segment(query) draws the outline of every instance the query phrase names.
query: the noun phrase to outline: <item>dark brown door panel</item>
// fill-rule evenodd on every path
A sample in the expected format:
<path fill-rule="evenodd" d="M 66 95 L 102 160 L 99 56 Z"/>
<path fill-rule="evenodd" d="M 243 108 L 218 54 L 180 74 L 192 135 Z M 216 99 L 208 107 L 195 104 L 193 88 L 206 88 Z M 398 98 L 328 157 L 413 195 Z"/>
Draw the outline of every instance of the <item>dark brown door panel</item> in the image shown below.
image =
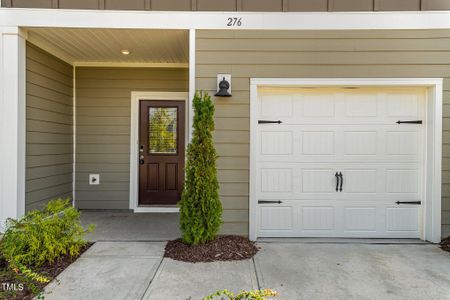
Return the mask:
<path fill-rule="evenodd" d="M 140 102 L 139 148 L 139 205 L 175 205 L 180 199 L 184 181 L 185 147 L 185 105 L 184 101 L 159 101 L 149 100 Z"/>

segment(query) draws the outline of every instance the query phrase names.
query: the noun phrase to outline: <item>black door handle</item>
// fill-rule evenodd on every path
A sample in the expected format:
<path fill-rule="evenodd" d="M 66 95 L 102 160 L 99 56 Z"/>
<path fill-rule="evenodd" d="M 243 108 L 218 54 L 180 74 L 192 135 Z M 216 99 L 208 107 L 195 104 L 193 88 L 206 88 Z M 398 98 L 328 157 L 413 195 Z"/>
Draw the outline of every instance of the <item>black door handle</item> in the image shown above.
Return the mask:
<path fill-rule="evenodd" d="M 140 165 L 144 165 L 145 161 L 144 163 L 144 159 L 140 159 L 139 162 Z"/>
<path fill-rule="evenodd" d="M 422 120 L 418 120 L 406 121 L 402 121 L 400 120 L 395 123 L 400 124 L 421 124 L 423 123 Z"/>
<path fill-rule="evenodd" d="M 340 192 L 342 192 L 343 188 L 343 176 L 342 172 L 339 172 L 340 182 Z"/>
<path fill-rule="evenodd" d="M 282 122 L 281 120 L 271 121 L 273 120 L 258 120 L 258 124 L 281 124 Z"/>
<path fill-rule="evenodd" d="M 338 186 L 339 188 L 339 175 L 337 171 L 335 175 L 336 179 L 336 192 L 340 191 L 339 190 Z"/>
<path fill-rule="evenodd" d="M 398 204 L 396 205 L 404 204 L 408 204 L 421 205 L 421 201 L 398 201 L 394 203 Z"/>

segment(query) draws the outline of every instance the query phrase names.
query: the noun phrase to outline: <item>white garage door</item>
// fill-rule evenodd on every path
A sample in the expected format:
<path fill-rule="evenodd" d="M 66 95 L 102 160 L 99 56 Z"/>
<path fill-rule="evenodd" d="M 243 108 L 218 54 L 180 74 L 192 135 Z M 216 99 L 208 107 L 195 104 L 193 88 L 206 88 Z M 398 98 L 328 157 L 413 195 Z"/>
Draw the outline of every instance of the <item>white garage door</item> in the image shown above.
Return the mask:
<path fill-rule="evenodd" d="M 421 203 L 423 187 L 424 125 L 416 121 L 424 120 L 425 94 L 423 90 L 417 89 L 360 88 L 356 89 L 321 88 L 314 89 L 259 90 L 258 108 L 259 120 L 257 137 L 258 153 L 256 159 L 257 223 L 258 237 L 368 237 L 391 238 L 418 238 L 420 234 L 422 207 Z M 411 123 L 396 123 L 404 120 Z M 271 122 L 281 120 L 280 124 Z"/>

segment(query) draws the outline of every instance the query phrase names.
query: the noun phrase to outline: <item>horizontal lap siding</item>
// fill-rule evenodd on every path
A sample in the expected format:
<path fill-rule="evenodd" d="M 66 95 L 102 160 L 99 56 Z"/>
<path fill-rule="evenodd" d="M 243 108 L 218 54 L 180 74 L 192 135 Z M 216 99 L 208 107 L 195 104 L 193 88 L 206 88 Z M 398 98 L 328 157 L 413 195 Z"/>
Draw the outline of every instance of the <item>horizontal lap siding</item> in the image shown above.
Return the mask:
<path fill-rule="evenodd" d="M 450 5 L 448 0 L 129 0 L 125 1 L 121 0 L 11 0 L 2 0 L 2 7 L 27 7 L 73 9 L 97 9 L 120 10 L 141 10 L 192 11 L 270 11 L 275 12 L 288 11 L 292 12 L 299 11 L 401 11 L 437 10 L 450 9 Z"/>
<path fill-rule="evenodd" d="M 60 197 L 72 197 L 73 149 L 73 74 L 72 67 L 53 56 L 31 44 L 27 44 L 26 77 L 26 99 L 27 103 L 26 118 L 26 211 L 39 208 L 49 200 Z"/>
<path fill-rule="evenodd" d="M 196 73 L 196 88 L 214 94 L 217 83 L 216 75 L 223 73 L 232 75 L 232 98 L 216 98 L 216 118 L 217 130 L 215 134 L 216 142 L 220 157 L 218 164 L 222 200 L 225 210 L 224 219 L 225 223 L 224 232 L 235 230 L 235 233 L 248 233 L 248 194 L 249 142 L 249 88 L 250 78 L 265 77 L 331 78 L 372 77 L 431 77 L 444 78 L 443 135 L 443 160 L 442 213 L 443 235 L 450 235 L 450 30 L 384 31 L 225 31 L 200 30 L 197 32 Z"/>
<path fill-rule="evenodd" d="M 77 119 L 76 130 L 76 202 L 78 207 L 84 209 L 129 209 L 129 174 L 131 98 L 131 91 L 188 92 L 188 73 L 187 69 L 131 68 L 92 68 L 84 67 L 76 69 L 76 115 Z M 88 177 L 90 173 L 100 174 L 100 185 L 94 186 L 88 184 Z"/>

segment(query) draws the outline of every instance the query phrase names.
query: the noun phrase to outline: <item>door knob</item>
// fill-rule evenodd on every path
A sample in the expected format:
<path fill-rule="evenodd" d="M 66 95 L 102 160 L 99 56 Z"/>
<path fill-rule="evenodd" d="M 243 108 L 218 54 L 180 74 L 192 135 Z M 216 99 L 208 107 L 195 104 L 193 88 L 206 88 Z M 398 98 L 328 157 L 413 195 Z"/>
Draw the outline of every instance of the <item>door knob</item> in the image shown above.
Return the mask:
<path fill-rule="evenodd" d="M 139 160 L 139 164 L 142 165 L 145 163 L 144 158 L 144 156 L 142 155 L 140 155 Z"/>

